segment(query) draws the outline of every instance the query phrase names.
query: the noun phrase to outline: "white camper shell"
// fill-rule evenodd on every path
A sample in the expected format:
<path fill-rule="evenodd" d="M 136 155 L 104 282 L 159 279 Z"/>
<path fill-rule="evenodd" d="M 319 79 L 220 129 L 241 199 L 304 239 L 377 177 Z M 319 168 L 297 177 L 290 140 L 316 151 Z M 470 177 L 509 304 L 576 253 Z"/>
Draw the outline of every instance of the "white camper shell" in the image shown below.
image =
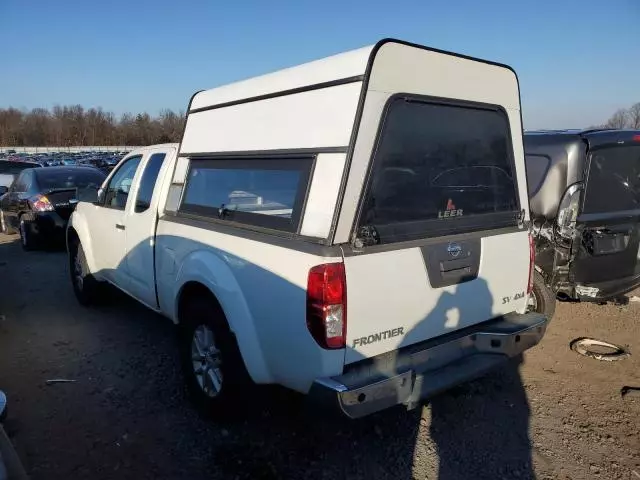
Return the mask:
<path fill-rule="evenodd" d="M 399 403 L 412 407 L 422 399 L 473 377 L 537 344 L 545 332 L 546 318 L 527 311 L 533 263 L 528 228 L 529 221 L 518 82 L 514 71 L 506 66 L 394 40 L 383 40 L 376 45 L 195 94 L 190 101 L 184 134 L 178 150 L 167 147 L 167 160 L 157 180 L 157 224 L 151 227 L 154 270 L 146 298 L 138 296 L 140 275 L 124 272 L 119 286 L 180 324 L 193 292 L 206 290 L 220 307 L 220 318 L 231 332 L 249 377 L 256 383 L 276 383 L 336 404 L 348 415 L 355 418 Z M 92 275 L 103 280 L 97 259 L 87 258 Z M 82 203 L 72 217 L 73 226 L 82 222 Z M 130 193 L 134 196 L 143 171 L 134 176 Z"/>

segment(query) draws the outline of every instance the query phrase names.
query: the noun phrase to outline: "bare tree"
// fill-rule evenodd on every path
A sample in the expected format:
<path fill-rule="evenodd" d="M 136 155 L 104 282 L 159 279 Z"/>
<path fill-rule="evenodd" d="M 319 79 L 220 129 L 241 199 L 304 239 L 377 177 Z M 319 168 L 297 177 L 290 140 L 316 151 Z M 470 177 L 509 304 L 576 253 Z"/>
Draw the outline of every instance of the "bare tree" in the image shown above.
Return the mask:
<path fill-rule="evenodd" d="M 164 109 L 158 117 L 151 117 L 148 113 L 124 114 L 117 121 L 112 112 L 105 112 L 100 108 L 92 108 L 85 110 L 81 105 L 63 106 L 55 105 L 51 112 L 45 109 L 37 108 L 27 112 L 12 108 L 0 109 L 0 146 L 55 146 L 112 145 L 116 144 L 127 145 L 145 145 L 156 143 L 176 142 L 180 140 L 184 123 L 184 114 Z"/>
<path fill-rule="evenodd" d="M 606 123 L 605 126 L 609 128 L 613 128 L 620 129 L 628 127 L 628 117 L 629 117 L 627 109 L 619 109 L 612 115 Z"/>
<path fill-rule="evenodd" d="M 48 110 L 39 108 L 38 109 L 34 109 L 29 113 L 24 115 L 22 127 L 22 133 L 25 145 L 43 145 L 47 143 L 47 137 L 49 133 L 49 119 L 50 115 Z"/>
<path fill-rule="evenodd" d="M 640 101 L 629 108 L 628 113 L 628 117 L 629 127 L 635 129 L 640 129 Z"/>
<path fill-rule="evenodd" d="M 0 110 L 0 144 L 6 145 L 23 146 L 23 141 L 22 127 L 23 121 L 23 113 L 15 108 L 11 108 L 4 110 Z"/>

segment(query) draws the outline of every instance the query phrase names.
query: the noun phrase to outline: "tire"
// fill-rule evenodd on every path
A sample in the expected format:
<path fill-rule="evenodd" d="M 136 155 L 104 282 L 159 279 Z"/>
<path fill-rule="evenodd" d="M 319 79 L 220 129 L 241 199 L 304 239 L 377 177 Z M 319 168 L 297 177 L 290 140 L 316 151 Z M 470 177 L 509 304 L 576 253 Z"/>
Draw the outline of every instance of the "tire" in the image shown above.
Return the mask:
<path fill-rule="evenodd" d="M 212 298 L 191 297 L 181 310 L 180 352 L 182 368 L 188 392 L 194 404 L 202 414 L 209 418 L 226 421 L 235 421 L 245 416 L 248 396 L 253 383 L 248 374 L 234 336 L 229 329 L 225 316 L 217 302 Z"/>
<path fill-rule="evenodd" d="M 75 296 L 80 304 L 84 306 L 90 306 L 96 303 L 100 296 L 100 283 L 90 274 L 84 251 L 81 243 L 76 243 L 69 249 L 69 266 L 70 276 Z"/>
<path fill-rule="evenodd" d="M 552 290 L 546 285 L 543 276 L 538 271 L 534 271 L 534 277 L 533 290 L 530 299 L 529 311 L 531 311 L 544 314 L 550 322 L 554 315 L 556 306 L 556 297 Z"/>
<path fill-rule="evenodd" d="M 26 251 L 30 251 L 36 249 L 36 240 L 35 236 L 31 231 L 29 224 L 30 222 L 24 219 L 24 215 L 19 218 L 19 231 L 21 243 L 22 248 Z"/>

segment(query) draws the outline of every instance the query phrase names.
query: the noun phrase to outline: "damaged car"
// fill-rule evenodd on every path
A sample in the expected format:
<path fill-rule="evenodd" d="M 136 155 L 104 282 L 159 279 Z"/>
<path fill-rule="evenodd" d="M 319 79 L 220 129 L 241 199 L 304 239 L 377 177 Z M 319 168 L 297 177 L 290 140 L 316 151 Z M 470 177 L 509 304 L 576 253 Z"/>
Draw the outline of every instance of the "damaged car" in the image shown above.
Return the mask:
<path fill-rule="evenodd" d="M 536 252 L 536 268 L 533 294 L 530 298 L 530 309 L 553 316 L 556 298 L 563 300 L 602 302 L 617 300 L 640 285 L 640 131 L 602 129 L 597 130 L 580 130 L 525 132 L 524 143 L 532 223 Z"/>

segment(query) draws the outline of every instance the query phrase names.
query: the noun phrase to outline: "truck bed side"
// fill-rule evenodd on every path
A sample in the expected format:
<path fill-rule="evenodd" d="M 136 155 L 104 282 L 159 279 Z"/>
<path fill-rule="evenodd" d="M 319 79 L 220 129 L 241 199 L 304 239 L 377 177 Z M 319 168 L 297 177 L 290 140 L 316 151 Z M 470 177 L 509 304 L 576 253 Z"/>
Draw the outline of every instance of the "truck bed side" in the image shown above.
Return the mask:
<path fill-rule="evenodd" d="M 156 239 L 156 265 L 158 290 L 162 311 L 177 321 L 177 308 L 181 291 L 188 282 L 197 282 L 207 287 L 217 298 L 236 337 L 247 368 L 253 380 L 259 383 L 278 383 L 301 392 L 307 392 L 314 378 L 334 375 L 343 371 L 344 350 L 321 350 L 311 336 L 305 322 L 307 275 L 310 268 L 319 264 L 341 261 L 339 250 L 285 239 L 276 240 L 271 236 L 208 222 L 165 215 L 159 220 Z"/>

